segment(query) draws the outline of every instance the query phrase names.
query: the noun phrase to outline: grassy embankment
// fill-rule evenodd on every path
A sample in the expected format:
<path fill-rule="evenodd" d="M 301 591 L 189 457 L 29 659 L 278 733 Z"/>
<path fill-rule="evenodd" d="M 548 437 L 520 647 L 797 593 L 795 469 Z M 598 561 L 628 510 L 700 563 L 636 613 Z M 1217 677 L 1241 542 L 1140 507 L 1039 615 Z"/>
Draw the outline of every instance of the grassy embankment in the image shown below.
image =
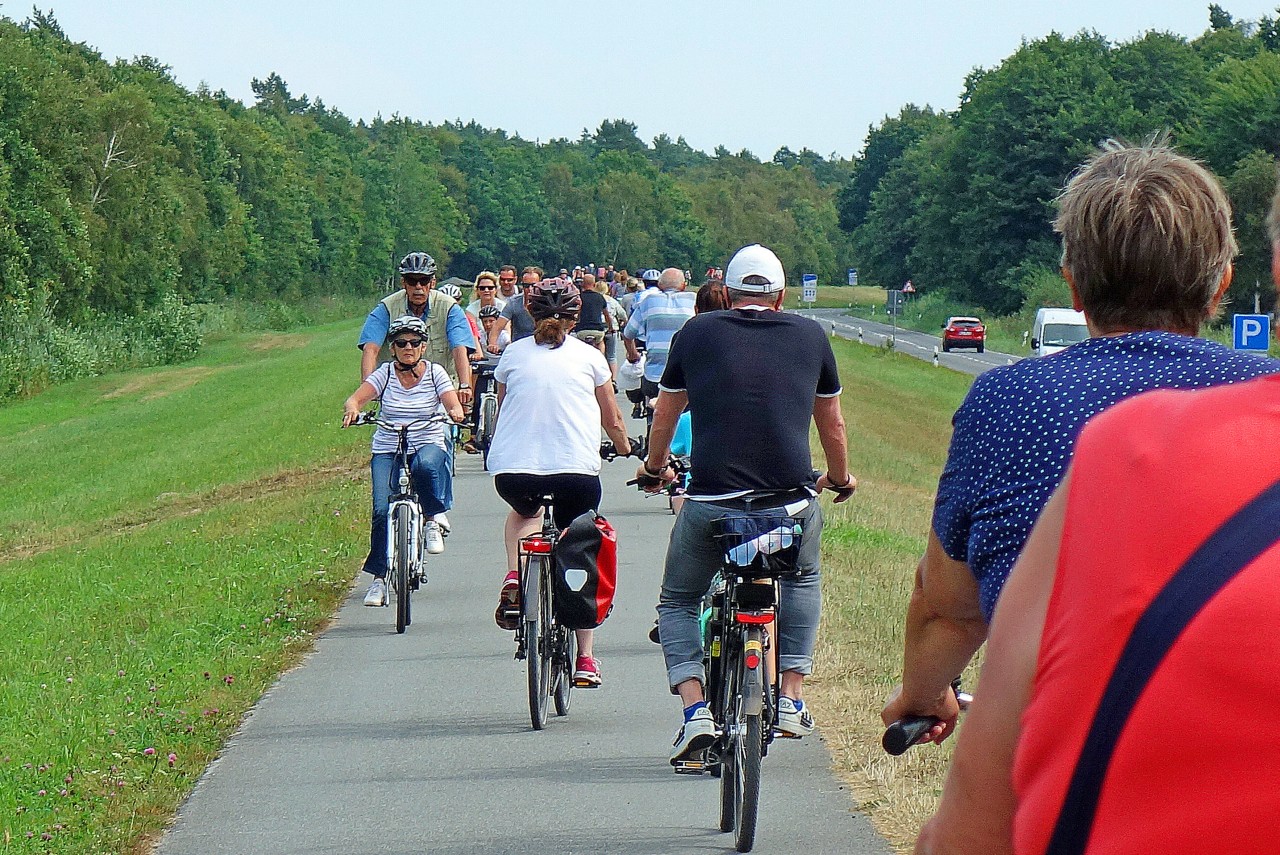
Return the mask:
<path fill-rule="evenodd" d="M 147 836 L 162 827 L 245 711 L 284 669 L 296 661 L 347 589 L 367 533 L 366 434 L 336 430 L 336 412 L 355 377 L 352 322 L 291 333 L 230 336 L 185 366 L 84 379 L 0 411 L 0 602 L 0 668 L 0 831 L 4 851 L 78 853 L 144 851 Z M 904 840 L 930 807 L 941 778 L 943 751 L 925 750 L 894 761 L 879 754 L 877 710 L 899 667 L 901 617 L 947 440 L 950 414 L 968 388 L 968 378 L 872 348 L 837 342 L 859 495 L 829 515 L 824 640 L 812 696 L 837 763 L 862 805 L 891 839 Z"/>
<path fill-rule="evenodd" d="M 335 424 L 342 397 L 356 384 L 352 321 L 297 333 L 230 337 L 185 366 L 122 373 L 64 384 L 36 398 L 0 408 L 0 623 L 0 672 L 0 838 L 5 852 L 103 853 L 143 850 L 147 834 L 162 827 L 249 706 L 305 649 L 346 590 L 367 531 L 366 434 L 339 431 Z"/>
<path fill-rule="evenodd" d="M 950 436 L 950 417 L 972 383 L 973 378 L 878 348 L 843 342 L 835 343 L 844 389 L 842 404 L 849 435 L 851 469 L 859 479 L 859 492 L 844 505 L 829 505 L 824 536 L 824 613 L 814 674 L 808 690 L 838 773 L 849 785 L 859 808 L 869 814 L 876 826 L 900 851 L 908 851 L 921 822 L 933 811 L 952 747 L 916 749 L 897 759 L 886 756 L 880 748 L 879 709 L 901 670 L 903 616 L 931 518 L 932 500 Z"/>

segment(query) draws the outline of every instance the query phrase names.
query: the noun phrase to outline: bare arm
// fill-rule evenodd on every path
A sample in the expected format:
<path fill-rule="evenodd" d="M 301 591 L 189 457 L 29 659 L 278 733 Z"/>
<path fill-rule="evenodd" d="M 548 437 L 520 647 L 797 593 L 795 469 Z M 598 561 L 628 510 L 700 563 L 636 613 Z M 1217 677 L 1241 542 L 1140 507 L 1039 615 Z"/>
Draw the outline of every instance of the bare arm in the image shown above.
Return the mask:
<path fill-rule="evenodd" d="M 1005 586 L 993 620 L 986 659 L 973 704 L 959 739 L 937 814 L 924 826 L 915 851 L 929 855 L 981 852 L 996 855 L 1013 852 L 1013 819 L 1017 807 L 1013 789 L 1012 770 L 1021 721 L 1031 696 L 1048 603 L 1053 588 L 1064 523 L 1066 501 L 1070 472 L 1047 504 Z"/>
<path fill-rule="evenodd" d="M 617 404 L 611 381 L 596 387 L 595 396 L 600 408 L 600 418 L 602 427 L 620 455 L 630 454 L 631 449 L 629 440 L 625 431 L 625 422 Z"/>
<path fill-rule="evenodd" d="M 826 461 L 826 472 L 818 481 L 818 489 L 823 490 L 830 486 L 835 487 L 848 486 L 856 488 L 856 481 L 849 472 L 847 459 L 848 451 L 846 428 L 840 404 L 839 395 L 830 397 L 817 397 L 814 404 L 813 415 Z M 846 501 L 850 494 L 836 497 L 836 502 Z"/>
<path fill-rule="evenodd" d="M 362 381 L 356 391 L 344 403 L 343 427 L 347 427 L 352 423 L 363 407 L 376 397 L 377 393 L 371 384 Z"/>
<path fill-rule="evenodd" d="M 381 348 L 377 343 L 370 342 L 362 346 L 361 365 L 361 373 L 360 380 L 362 381 L 370 375 L 376 367 L 378 355 Z"/>
<path fill-rule="evenodd" d="M 442 402 L 450 418 L 456 423 L 462 423 L 465 419 L 465 414 L 457 392 L 453 390 L 443 393 L 440 397 Z"/>
<path fill-rule="evenodd" d="M 929 738 L 936 742 L 944 740 L 953 730 L 959 708 L 950 684 L 963 670 L 987 636 L 987 625 L 980 611 L 978 585 L 967 564 L 950 558 L 931 529 L 925 555 L 920 560 L 906 618 L 903 682 L 890 696 L 882 712 L 882 719 L 886 725 L 906 715 L 932 715 L 943 721 L 930 732 Z"/>
<path fill-rule="evenodd" d="M 471 389 L 472 381 L 472 374 L 468 351 L 468 348 L 462 345 L 452 347 L 451 351 L 460 387 L 457 391 L 457 396 L 464 404 L 470 402 L 472 395 Z"/>
<path fill-rule="evenodd" d="M 638 471 L 636 476 L 643 482 L 654 477 L 649 472 L 662 472 L 661 481 L 645 488 L 648 492 L 656 492 L 664 484 L 674 480 L 675 474 L 667 465 L 671 444 L 679 417 L 686 407 L 688 402 L 687 392 L 670 392 L 661 389 L 654 405 L 654 412 L 649 434 L 649 446 L 647 450 L 647 458 Z"/>
<path fill-rule="evenodd" d="M 500 343 L 501 332 L 508 327 L 509 323 L 508 319 L 500 316 L 494 323 L 489 339 L 492 342 L 488 348 L 491 353 L 500 353 L 503 349 Z"/>

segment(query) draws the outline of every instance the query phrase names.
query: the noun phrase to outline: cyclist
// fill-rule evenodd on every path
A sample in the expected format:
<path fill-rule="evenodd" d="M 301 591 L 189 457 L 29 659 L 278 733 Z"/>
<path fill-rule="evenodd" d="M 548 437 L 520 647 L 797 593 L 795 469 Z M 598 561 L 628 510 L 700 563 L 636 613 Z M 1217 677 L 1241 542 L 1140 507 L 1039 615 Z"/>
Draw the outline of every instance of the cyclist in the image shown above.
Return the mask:
<path fill-rule="evenodd" d="M 516 629 L 503 615 L 518 606 L 518 540 L 540 530 L 541 497 L 552 495 L 555 526 L 562 529 L 583 512 L 598 509 L 601 498 L 599 432 L 602 426 L 621 454 L 629 454 L 630 447 L 602 353 L 568 334 L 578 318 L 582 300 L 575 284 L 557 279 L 547 279 L 525 288 L 525 299 L 537 325 L 533 336 L 513 342 L 504 352 L 496 372 L 500 409 L 488 462 L 499 496 L 512 507 L 504 527 L 507 569 L 495 618 L 502 629 Z M 593 656 L 593 630 L 577 631 L 578 654 L 574 682 L 600 686 L 600 662 Z"/>
<path fill-rule="evenodd" d="M 1046 502 L 1062 477 L 1085 421 L 1124 398 L 1157 388 L 1192 388 L 1228 383 L 1276 371 L 1280 364 L 1196 337 L 1201 325 L 1213 316 L 1231 281 L 1236 242 L 1232 234 L 1230 202 L 1217 180 L 1201 165 L 1162 145 L 1123 146 L 1111 141 L 1068 181 L 1053 228 L 1062 236 L 1062 271 L 1093 336 L 1050 358 L 1026 359 L 979 376 L 953 418 L 954 432 L 934 504 L 932 526 L 906 612 L 903 681 L 890 695 L 881 716 L 888 723 L 907 715 L 930 715 L 943 721 L 928 736 L 938 742 L 950 735 L 959 707 L 950 685 L 984 641 L 1003 585 Z"/>
<path fill-rule="evenodd" d="M 349 426 L 368 402 L 380 399 L 380 417 L 395 424 L 437 417 L 442 408 L 455 423 L 463 420 L 463 408 L 444 367 L 423 358 L 428 327 L 419 319 L 410 315 L 397 318 L 387 328 L 394 360 L 375 369 L 344 403 L 343 426 Z M 412 481 L 426 521 L 423 534 L 426 552 L 437 555 L 444 550 L 441 528 L 433 517 L 448 510 L 452 499 L 445 426 L 437 421 L 411 429 L 409 434 Z M 381 606 L 387 604 L 386 572 L 387 524 L 393 461 L 399 441 L 394 431 L 379 426 L 373 435 L 370 467 L 372 483 L 372 516 L 369 554 L 362 569 L 374 577 L 364 599 L 365 606 Z"/>
<path fill-rule="evenodd" d="M 535 323 L 526 306 L 527 298 L 520 298 L 518 294 L 516 298 L 510 298 L 502 310 L 496 325 L 494 334 L 500 336 L 503 331 L 507 331 L 512 342 L 533 335 Z M 543 273 L 541 268 L 531 266 L 525 268 L 521 275 L 521 288 L 522 292 L 542 281 Z M 495 352 L 500 352 L 501 348 L 497 348 Z"/>
<path fill-rule="evenodd" d="M 644 340 L 645 364 L 641 388 L 641 400 L 651 400 L 658 395 L 658 382 L 661 377 L 673 336 L 694 315 L 695 295 L 686 291 L 687 285 L 683 272 L 676 268 L 667 268 L 653 279 L 657 287 L 645 291 L 634 303 L 631 315 L 623 331 L 623 339 L 629 363 L 637 363 L 641 358 L 637 340 Z M 647 270 L 643 273 L 647 277 L 657 271 Z"/>
<path fill-rule="evenodd" d="M 804 528 L 796 575 L 782 578 L 777 644 L 782 694 L 778 703 L 778 729 L 793 737 L 807 736 L 814 728 L 812 715 L 803 702 L 803 679 L 810 672 L 820 610 L 819 552 L 822 517 L 815 495 L 823 489 L 837 490 L 837 501 L 847 500 L 857 485 L 847 466 L 847 444 L 839 397 L 841 389 L 834 355 L 823 329 L 812 320 L 781 311 L 786 277 L 776 254 L 761 245 L 751 245 L 736 252 L 725 273 L 731 310 L 706 312 L 688 322 L 672 345 L 661 380 L 647 458 L 636 476 L 654 492 L 676 477 L 666 463 L 677 420 L 687 405 L 692 417 L 692 468 L 686 502 L 673 526 L 658 606 L 659 630 L 671 688 L 684 705 L 684 721 L 670 754 L 673 765 L 707 747 L 715 738 L 714 720 L 706 706 L 699 615 L 701 601 L 721 565 L 722 554 L 712 535 L 714 520 L 749 509 L 782 508 Z M 815 423 L 829 469 L 815 479 L 809 449 L 810 413 Z"/>
<path fill-rule="evenodd" d="M 520 288 L 516 285 L 519 278 L 516 267 L 510 264 L 505 264 L 500 267 L 497 275 L 498 285 L 497 297 L 505 301 L 509 301 L 520 294 Z"/>
<path fill-rule="evenodd" d="M 612 317 L 608 315 L 607 299 L 598 291 L 595 275 L 585 272 L 580 280 L 575 282 L 580 291 L 581 307 L 578 321 L 573 332 L 574 336 L 605 353 L 605 339 L 611 327 Z"/>
<path fill-rule="evenodd" d="M 488 306 L 493 306 L 500 310 L 505 307 L 506 299 L 497 295 L 499 284 L 498 275 L 488 271 L 482 271 L 476 278 L 473 293 L 473 300 L 466 308 L 467 312 L 479 318 L 480 310 Z"/>

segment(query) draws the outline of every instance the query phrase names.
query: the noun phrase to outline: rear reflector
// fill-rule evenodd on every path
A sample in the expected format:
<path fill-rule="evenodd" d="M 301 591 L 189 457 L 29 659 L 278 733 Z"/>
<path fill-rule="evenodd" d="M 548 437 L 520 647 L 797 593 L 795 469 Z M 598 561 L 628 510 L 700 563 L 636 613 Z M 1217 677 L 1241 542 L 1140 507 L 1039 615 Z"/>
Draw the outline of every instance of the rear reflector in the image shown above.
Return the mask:
<path fill-rule="evenodd" d="M 539 538 L 535 539 L 526 539 L 521 542 L 521 547 L 523 551 L 536 554 L 550 554 L 552 551 L 552 544 L 547 540 Z"/>

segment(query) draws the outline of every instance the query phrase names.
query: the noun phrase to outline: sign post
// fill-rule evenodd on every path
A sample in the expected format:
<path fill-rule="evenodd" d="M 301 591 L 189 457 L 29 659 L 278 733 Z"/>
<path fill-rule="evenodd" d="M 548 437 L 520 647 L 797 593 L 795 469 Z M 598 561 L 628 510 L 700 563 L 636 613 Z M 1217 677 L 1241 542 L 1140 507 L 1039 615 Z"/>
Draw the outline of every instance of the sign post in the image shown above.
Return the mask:
<path fill-rule="evenodd" d="M 1269 347 L 1270 329 L 1270 319 L 1268 315 L 1262 314 L 1234 314 L 1233 319 L 1233 334 L 1234 349 L 1240 351 L 1267 352 Z"/>
<path fill-rule="evenodd" d="M 817 297 L 817 278 L 815 274 L 802 274 L 803 301 L 811 304 L 816 303 Z"/>
<path fill-rule="evenodd" d="M 855 268 L 848 268 L 847 272 L 848 280 L 848 285 L 852 287 L 856 287 L 858 283 L 858 270 Z"/>

